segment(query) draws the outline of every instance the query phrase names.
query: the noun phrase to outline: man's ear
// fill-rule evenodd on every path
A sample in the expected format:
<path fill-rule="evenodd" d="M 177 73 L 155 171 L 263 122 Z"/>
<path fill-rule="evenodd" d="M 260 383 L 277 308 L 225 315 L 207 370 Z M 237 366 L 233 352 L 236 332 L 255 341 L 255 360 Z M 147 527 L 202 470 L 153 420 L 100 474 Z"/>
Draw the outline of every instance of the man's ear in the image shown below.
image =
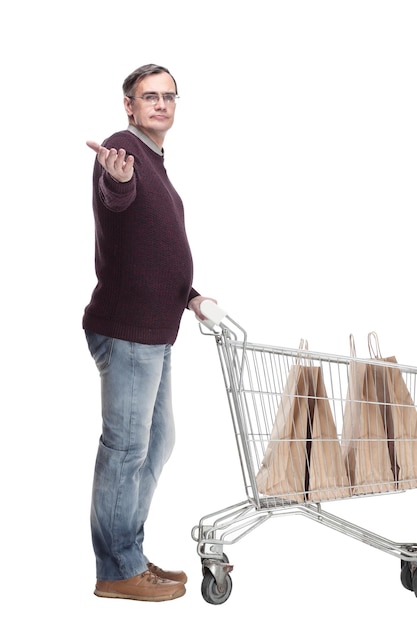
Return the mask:
<path fill-rule="evenodd" d="M 128 116 L 131 117 L 132 115 L 132 110 L 131 106 L 132 102 L 130 98 L 126 96 L 124 96 L 124 104 L 125 110 Z"/>

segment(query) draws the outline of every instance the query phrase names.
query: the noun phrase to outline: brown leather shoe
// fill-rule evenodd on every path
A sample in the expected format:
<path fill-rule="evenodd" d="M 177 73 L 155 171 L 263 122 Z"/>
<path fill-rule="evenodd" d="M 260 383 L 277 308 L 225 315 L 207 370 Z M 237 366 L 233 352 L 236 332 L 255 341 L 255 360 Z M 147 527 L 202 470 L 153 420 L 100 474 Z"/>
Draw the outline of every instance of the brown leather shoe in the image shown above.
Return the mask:
<path fill-rule="evenodd" d="M 160 578 L 148 570 L 143 573 L 128 579 L 116 581 L 97 581 L 94 594 L 99 597 L 127 599 L 156 602 L 176 599 L 184 595 L 186 590 L 182 583 Z"/>
<path fill-rule="evenodd" d="M 147 564 L 149 570 L 154 574 L 161 578 L 185 584 L 187 581 L 187 575 L 182 571 L 174 571 L 164 570 L 152 563 Z"/>

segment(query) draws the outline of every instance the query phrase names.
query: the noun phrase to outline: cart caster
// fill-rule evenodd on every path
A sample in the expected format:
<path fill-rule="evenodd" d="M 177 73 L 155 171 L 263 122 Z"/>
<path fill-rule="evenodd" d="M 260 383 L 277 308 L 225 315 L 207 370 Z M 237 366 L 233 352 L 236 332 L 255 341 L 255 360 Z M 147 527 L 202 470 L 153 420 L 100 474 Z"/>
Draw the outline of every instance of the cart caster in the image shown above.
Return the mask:
<path fill-rule="evenodd" d="M 211 604 L 223 604 L 229 597 L 232 590 L 232 581 L 229 573 L 233 570 L 233 565 L 227 562 L 227 557 L 224 553 L 219 559 L 202 559 L 203 571 L 203 579 L 201 587 L 201 592 L 205 601 Z"/>
<path fill-rule="evenodd" d="M 401 582 L 404 587 L 409 591 L 413 591 L 417 598 L 417 562 L 415 561 L 410 562 L 401 560 Z"/>
<path fill-rule="evenodd" d="M 217 605 L 222 604 L 227 601 L 230 596 L 232 589 L 232 580 L 229 574 L 226 574 L 222 583 L 218 584 L 214 576 L 209 570 L 204 575 L 201 587 L 201 592 L 204 599 L 208 603 Z"/>
<path fill-rule="evenodd" d="M 413 574 L 411 570 L 411 563 L 405 561 L 401 561 L 402 566 L 401 567 L 401 582 L 404 588 L 410 591 L 414 591 L 413 586 Z"/>

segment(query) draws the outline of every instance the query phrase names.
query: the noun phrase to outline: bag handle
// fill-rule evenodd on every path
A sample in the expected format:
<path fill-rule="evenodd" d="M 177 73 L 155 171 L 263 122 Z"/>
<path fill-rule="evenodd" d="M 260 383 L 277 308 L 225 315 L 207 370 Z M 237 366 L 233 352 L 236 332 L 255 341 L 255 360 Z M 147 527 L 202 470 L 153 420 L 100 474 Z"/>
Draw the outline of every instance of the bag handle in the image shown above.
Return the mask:
<path fill-rule="evenodd" d="M 382 354 L 380 348 L 378 336 L 376 332 L 372 331 L 372 332 L 368 333 L 368 345 L 369 351 L 371 358 L 379 360 L 382 360 Z"/>
<path fill-rule="evenodd" d="M 301 338 L 300 341 L 299 346 L 299 350 L 304 350 L 308 351 L 308 340 Z"/>
<path fill-rule="evenodd" d="M 308 351 L 309 349 L 308 340 L 301 338 L 300 341 L 298 349 L 300 351 Z M 299 353 L 296 360 L 296 364 L 300 364 L 302 360 L 303 361 L 308 362 L 311 366 L 311 359 L 307 359 L 306 357 L 301 357 Z"/>
<path fill-rule="evenodd" d="M 355 342 L 353 334 L 350 334 L 349 336 L 350 350 L 350 356 L 354 358 L 356 358 L 356 349 Z"/>

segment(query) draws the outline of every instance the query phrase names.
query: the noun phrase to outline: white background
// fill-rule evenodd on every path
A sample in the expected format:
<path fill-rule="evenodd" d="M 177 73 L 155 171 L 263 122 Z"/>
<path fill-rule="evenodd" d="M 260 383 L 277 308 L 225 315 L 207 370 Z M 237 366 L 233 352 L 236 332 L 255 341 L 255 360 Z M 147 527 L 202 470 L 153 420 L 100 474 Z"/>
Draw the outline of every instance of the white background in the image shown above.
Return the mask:
<path fill-rule="evenodd" d="M 151 604 L 94 598 L 95 568 L 89 533 L 89 508 L 92 473 L 100 427 L 99 380 L 81 329 L 81 316 L 94 285 L 91 177 L 94 155 L 84 144 L 87 139 L 101 140 L 126 126 L 121 87 L 124 78 L 139 65 L 151 62 L 167 66 L 177 79 L 180 95 L 175 126 L 165 140 L 166 167 L 185 204 L 188 233 L 195 260 L 195 287 L 218 302 L 247 329 L 251 341 L 296 347 L 303 336 L 312 350 L 348 355 L 350 332 L 355 336 L 358 356 L 367 356 L 367 332 L 377 330 L 384 356 L 395 354 L 400 362 L 417 365 L 415 326 L 415 241 L 417 105 L 417 4 L 411 0 L 169 1 L 148 2 L 87 0 L 80 4 L 25 0 L 3 8 L 0 30 L 2 68 L 1 125 L 2 223 L 1 232 L 2 304 L 2 545 L 2 624 L 23 624 L 35 619 L 44 624 L 174 622 L 224 625 L 235 619 L 287 621 L 297 625 L 318 618 L 322 624 L 404 623 L 416 610 L 416 597 L 401 586 L 399 560 L 298 516 L 273 520 L 226 550 L 234 565 L 232 597 L 222 606 L 210 606 L 200 596 L 201 569 L 191 531 L 201 516 L 244 499 L 243 485 L 216 348 L 212 339 L 201 336 L 193 316 L 186 311 L 174 352 L 174 395 L 178 444 L 161 480 L 147 528 L 147 551 L 159 566 L 186 569 L 190 579 L 186 596 L 174 602 Z M 417 542 L 415 492 L 327 505 L 330 510 L 395 541 Z"/>

